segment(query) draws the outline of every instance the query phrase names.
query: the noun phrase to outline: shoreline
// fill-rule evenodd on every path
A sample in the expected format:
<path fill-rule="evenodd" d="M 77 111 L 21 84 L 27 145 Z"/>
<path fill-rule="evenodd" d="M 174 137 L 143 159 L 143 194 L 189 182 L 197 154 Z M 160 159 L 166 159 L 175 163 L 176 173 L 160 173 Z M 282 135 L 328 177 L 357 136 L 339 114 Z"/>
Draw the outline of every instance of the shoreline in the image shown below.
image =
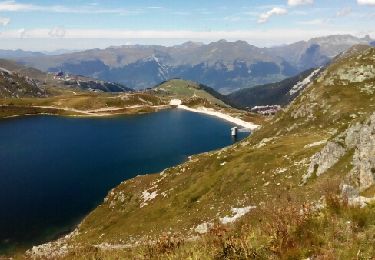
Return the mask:
<path fill-rule="evenodd" d="M 45 115 L 49 115 L 73 117 L 91 117 L 95 118 L 104 117 L 109 117 L 123 115 L 130 115 L 143 114 L 138 111 L 134 111 L 133 113 L 119 112 L 115 112 L 126 109 L 148 108 L 155 109 L 154 113 L 161 110 L 172 108 L 174 106 L 180 109 L 191 112 L 195 113 L 199 113 L 207 115 L 216 117 L 223 120 L 227 121 L 241 127 L 244 129 L 254 130 L 260 127 L 260 126 L 253 123 L 245 121 L 239 118 L 234 117 L 230 115 L 217 111 L 211 108 L 202 107 L 196 108 L 192 108 L 185 105 L 177 104 L 179 105 L 169 104 L 171 105 L 147 106 L 142 106 L 138 105 L 121 108 L 115 107 L 102 108 L 90 110 L 82 110 L 71 108 L 64 107 L 46 106 L 30 106 L 30 108 L 37 108 L 50 110 L 51 109 L 59 111 L 71 112 L 74 114 L 68 115 L 64 115 L 47 111 L 39 113 L 34 114 L 30 113 L 22 114 L 17 114 L 1 117 L 0 118 L 4 119 L 18 117 L 22 116 Z"/>
<path fill-rule="evenodd" d="M 247 122 L 241 119 L 233 117 L 227 114 L 217 111 L 208 108 L 202 107 L 195 109 L 196 108 L 191 108 L 185 105 L 177 105 L 177 108 L 196 113 L 199 113 L 217 117 L 218 118 L 222 119 L 242 127 L 246 129 L 254 130 L 260 127 L 260 126 L 250 122 Z"/>
<path fill-rule="evenodd" d="M 54 116 L 74 117 L 91 118 L 98 118 L 118 116 L 125 115 L 134 115 L 147 113 L 148 112 L 132 111 L 128 113 L 130 111 L 122 112 L 115 112 L 122 110 L 127 109 L 150 108 L 156 110 L 151 112 L 156 112 L 160 110 L 164 110 L 172 107 L 169 105 L 160 105 L 158 106 L 132 106 L 121 108 L 103 108 L 92 110 L 80 110 L 72 108 L 48 106 L 30 106 L 24 108 L 36 108 L 45 109 L 48 111 L 37 113 L 14 114 L 7 116 L 0 117 L 0 119 L 6 119 L 25 116 L 49 115 Z M 73 114 L 69 114 L 63 115 L 65 114 L 54 113 L 47 110 L 54 110 L 59 111 L 70 112 Z"/>
<path fill-rule="evenodd" d="M 129 109 L 148 108 L 155 109 L 156 111 L 160 109 L 167 109 L 171 107 L 168 105 L 151 106 L 135 105 L 136 106 L 120 107 L 109 107 L 90 110 L 81 110 L 72 108 L 62 107 L 62 108 L 51 106 L 33 106 L 31 107 L 46 109 L 53 109 L 65 111 L 74 113 L 78 113 L 77 115 L 73 115 L 71 116 L 84 117 L 107 117 L 119 115 L 126 114 L 125 112 L 115 112 L 120 110 Z M 139 112 L 137 112 L 133 114 L 137 114 Z"/>

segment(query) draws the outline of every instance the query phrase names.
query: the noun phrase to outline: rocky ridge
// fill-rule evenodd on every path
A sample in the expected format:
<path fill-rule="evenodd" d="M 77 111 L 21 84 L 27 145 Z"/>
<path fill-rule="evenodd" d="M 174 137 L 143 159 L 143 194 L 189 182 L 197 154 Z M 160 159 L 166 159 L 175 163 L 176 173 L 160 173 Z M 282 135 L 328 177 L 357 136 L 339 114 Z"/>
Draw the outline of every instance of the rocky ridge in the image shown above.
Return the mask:
<path fill-rule="evenodd" d="M 44 97 L 48 96 L 46 89 L 38 81 L 33 79 L 26 76 L 22 76 L 17 73 L 12 72 L 4 68 L 0 68 L 0 98 L 10 98 L 33 97 Z"/>

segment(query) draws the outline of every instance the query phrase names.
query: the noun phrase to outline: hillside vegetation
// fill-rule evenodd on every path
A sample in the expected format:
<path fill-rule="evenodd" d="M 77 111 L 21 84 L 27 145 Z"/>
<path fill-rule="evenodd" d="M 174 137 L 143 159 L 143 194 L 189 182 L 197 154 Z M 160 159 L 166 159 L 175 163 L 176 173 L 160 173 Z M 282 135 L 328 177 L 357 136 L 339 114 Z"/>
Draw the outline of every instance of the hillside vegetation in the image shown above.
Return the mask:
<path fill-rule="evenodd" d="M 63 89 L 60 94 L 56 96 L 41 98 L 0 99 L 0 118 L 12 116 L 45 114 L 73 116 L 106 116 L 126 114 L 133 114 L 153 112 L 170 107 L 168 103 L 154 96 L 146 94 L 133 94 L 129 93 L 125 94 L 108 94 L 102 93 L 78 92 L 68 92 Z M 55 88 L 50 91 L 58 92 L 60 90 Z"/>
<path fill-rule="evenodd" d="M 159 96 L 183 100 L 187 103 L 189 99 L 203 99 L 207 101 L 213 105 L 216 105 L 224 107 L 229 107 L 223 100 L 225 97 L 214 90 L 206 86 L 196 83 L 196 82 L 179 79 L 175 79 L 164 82 L 153 89 L 153 93 Z"/>
<path fill-rule="evenodd" d="M 87 216 L 73 233 L 54 242 L 34 248 L 28 252 L 27 256 L 75 259 L 151 258 L 160 259 L 242 259 L 246 258 L 269 259 L 302 259 L 310 257 L 320 259 L 370 259 L 374 257 L 375 231 L 374 203 L 375 189 L 375 68 L 375 48 L 354 52 L 338 59 L 321 72 L 320 76 L 313 80 L 290 105 L 246 140 L 221 150 L 193 156 L 185 163 L 165 170 L 161 173 L 141 176 L 125 181 L 109 192 L 103 203 Z"/>
<path fill-rule="evenodd" d="M 146 92 L 168 102 L 173 99 L 177 99 L 181 100 L 183 105 L 193 108 L 201 109 L 202 108 L 209 109 L 212 111 L 216 111 L 233 117 L 242 119 L 244 121 L 260 125 L 266 120 L 263 116 L 235 108 L 229 105 L 230 101 L 226 96 L 219 93 L 213 89 L 205 85 L 196 83 L 196 82 L 179 79 L 175 79 L 167 81 Z"/>

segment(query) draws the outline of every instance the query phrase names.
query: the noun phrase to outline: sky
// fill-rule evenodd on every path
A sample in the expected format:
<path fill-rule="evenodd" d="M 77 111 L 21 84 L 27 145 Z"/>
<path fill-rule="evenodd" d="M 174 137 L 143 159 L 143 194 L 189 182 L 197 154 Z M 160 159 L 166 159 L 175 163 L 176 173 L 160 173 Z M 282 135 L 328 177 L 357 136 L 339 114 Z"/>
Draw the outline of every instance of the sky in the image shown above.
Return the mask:
<path fill-rule="evenodd" d="M 224 39 L 232 41 L 239 40 L 244 40 L 259 47 L 285 44 L 320 36 L 335 34 L 350 34 L 361 37 L 368 34 L 375 39 L 375 0 L 216 0 L 131 0 L 70 0 L 66 1 L 36 0 L 0 0 L 0 49 L 20 49 L 35 51 L 53 51 L 59 49 L 77 50 L 95 48 L 104 48 L 110 46 L 136 44 L 160 44 L 169 46 L 189 41 L 209 42 Z"/>

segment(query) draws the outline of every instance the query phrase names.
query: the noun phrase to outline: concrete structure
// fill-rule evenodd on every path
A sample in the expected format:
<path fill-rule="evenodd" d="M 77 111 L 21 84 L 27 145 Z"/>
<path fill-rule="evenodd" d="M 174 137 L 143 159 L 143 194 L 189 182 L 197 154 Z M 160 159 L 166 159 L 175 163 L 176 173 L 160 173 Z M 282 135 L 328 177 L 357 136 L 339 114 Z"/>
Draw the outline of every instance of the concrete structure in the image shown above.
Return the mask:
<path fill-rule="evenodd" d="M 233 137 L 237 136 L 238 132 L 238 127 L 235 127 L 231 128 L 231 136 L 235 136 Z"/>

